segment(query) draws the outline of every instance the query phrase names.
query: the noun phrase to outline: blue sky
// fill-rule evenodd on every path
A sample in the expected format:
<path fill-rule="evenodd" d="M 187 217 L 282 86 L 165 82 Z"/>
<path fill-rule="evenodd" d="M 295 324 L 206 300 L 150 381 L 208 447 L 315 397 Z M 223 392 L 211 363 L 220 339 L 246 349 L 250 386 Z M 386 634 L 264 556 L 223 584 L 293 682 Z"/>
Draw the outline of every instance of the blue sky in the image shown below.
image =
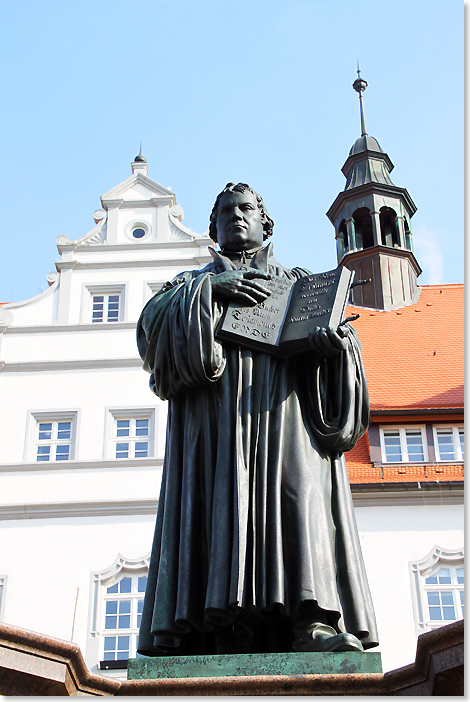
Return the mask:
<path fill-rule="evenodd" d="M 351 86 L 356 76 L 356 60 L 369 85 L 364 96 L 367 128 L 394 162 L 393 183 L 407 188 L 418 209 L 412 221 L 415 252 L 423 270 L 422 284 L 463 282 L 463 3 L 456 0 L 139 0 L 11 0 L 0 4 L 1 110 L 2 155 L 1 190 L 3 196 L 0 269 L 0 302 L 27 299 L 47 287 L 46 277 L 58 255 L 55 239 L 64 233 L 74 240 L 90 230 L 101 195 L 131 174 L 130 164 L 142 143 L 152 179 L 172 188 L 185 211 L 184 225 L 203 234 L 216 195 L 228 181 L 245 181 L 260 192 L 275 222 L 274 236 L 275 256 L 285 265 L 301 265 L 317 272 L 336 266 L 334 231 L 325 214 L 346 181 L 340 170 L 360 130 L 358 97 Z"/>

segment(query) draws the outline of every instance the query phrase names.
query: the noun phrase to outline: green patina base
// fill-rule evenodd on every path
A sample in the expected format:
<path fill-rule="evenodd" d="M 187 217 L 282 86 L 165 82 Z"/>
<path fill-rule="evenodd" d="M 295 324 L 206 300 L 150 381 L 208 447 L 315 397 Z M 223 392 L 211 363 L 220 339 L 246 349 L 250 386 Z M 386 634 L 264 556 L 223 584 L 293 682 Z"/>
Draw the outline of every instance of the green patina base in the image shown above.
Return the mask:
<path fill-rule="evenodd" d="M 236 676 L 336 674 L 359 674 L 382 673 L 381 653 L 339 652 L 335 653 L 273 653 L 160 657 L 146 657 L 128 660 L 127 680 L 142 680 L 172 678 L 190 678 Z"/>

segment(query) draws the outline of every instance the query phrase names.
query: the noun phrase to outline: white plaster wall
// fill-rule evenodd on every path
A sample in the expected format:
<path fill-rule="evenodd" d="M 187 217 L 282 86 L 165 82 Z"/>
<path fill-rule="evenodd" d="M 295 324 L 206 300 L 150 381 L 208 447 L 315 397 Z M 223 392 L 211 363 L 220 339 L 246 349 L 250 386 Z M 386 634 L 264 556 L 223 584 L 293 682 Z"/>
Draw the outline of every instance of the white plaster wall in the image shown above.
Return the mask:
<path fill-rule="evenodd" d="M 129 329 L 123 329 L 119 327 L 119 323 L 113 324 L 105 324 L 101 330 L 94 328 L 85 330 L 75 327 L 68 331 L 53 332 L 45 330 L 41 332 L 16 334 L 12 332 L 5 334 L 2 346 L 2 359 L 7 363 L 28 363 L 40 361 L 69 361 L 89 359 L 99 359 L 140 358 L 137 349 L 135 328 Z"/>
<path fill-rule="evenodd" d="M 0 522 L 0 574 L 8 577 L 5 594 L 4 621 L 9 624 L 65 640 L 71 640 L 74 610 L 78 587 L 79 592 L 73 641 L 78 644 L 86 658 L 87 635 L 89 628 L 91 594 L 90 573 L 104 570 L 113 563 L 119 552 L 126 558 L 139 558 L 148 554 L 151 548 L 155 521 L 155 516 L 150 516 L 96 517 L 7 521 Z M 96 660 L 87 660 L 88 666 L 96 672 Z"/>
<path fill-rule="evenodd" d="M 450 549 L 462 548 L 464 541 L 463 523 L 464 515 L 462 505 L 426 505 L 423 499 L 423 505 L 362 507 L 356 507 L 356 515 L 363 553 L 377 619 L 380 646 L 377 650 L 381 652 L 384 672 L 412 663 L 415 659 L 417 636 L 412 600 L 412 585 L 409 569 L 409 562 L 422 560 L 436 545 Z"/>
<path fill-rule="evenodd" d="M 48 288 L 46 280 L 44 278 L 44 291 L 38 295 L 26 300 L 19 302 L 13 302 L 1 306 L 2 313 L 7 311 L 13 315 L 13 323 L 17 326 L 24 326 L 32 324 L 39 324 L 50 325 L 53 321 L 53 315 L 55 304 L 54 297 L 58 297 L 58 286 L 54 285 Z"/>
<path fill-rule="evenodd" d="M 110 408 L 154 408 L 156 412 L 156 435 L 155 456 L 162 456 L 164 451 L 164 435 L 166 420 L 167 404 L 152 394 L 148 386 L 149 376 L 139 367 L 134 368 L 63 371 L 59 372 L 53 371 L 13 373 L 0 374 L 0 392 L 2 399 L 0 406 L 0 463 L 18 463 L 35 459 L 29 449 L 25 452 L 25 444 L 31 448 L 31 437 L 27 431 L 27 423 L 31 411 L 78 411 L 78 422 L 75 458 L 79 460 L 101 460 L 105 454 L 105 430 Z"/>
<path fill-rule="evenodd" d="M 126 235 L 126 227 L 131 226 L 140 222 L 144 222 L 149 226 L 150 230 L 149 236 L 144 240 L 147 242 L 156 242 L 158 240 L 167 239 L 167 232 L 162 234 L 157 228 L 157 220 L 158 208 L 154 207 L 123 209 L 118 211 L 118 243 L 125 243 L 131 241 Z M 167 215 L 166 220 L 166 230 L 169 231 L 168 216 L 169 206 L 164 207 Z"/>
<path fill-rule="evenodd" d="M 27 504 L 41 503 L 41 504 L 85 502 L 120 500 L 125 501 L 143 499 L 155 499 L 155 506 L 158 501 L 162 469 L 161 462 L 145 462 L 144 466 L 128 466 L 124 460 L 116 462 L 116 466 L 104 468 L 94 462 L 88 467 L 73 468 L 71 462 L 62 462 L 60 468 L 55 467 L 42 470 L 27 470 L 3 473 L 1 477 L 2 491 L 2 505 Z"/>

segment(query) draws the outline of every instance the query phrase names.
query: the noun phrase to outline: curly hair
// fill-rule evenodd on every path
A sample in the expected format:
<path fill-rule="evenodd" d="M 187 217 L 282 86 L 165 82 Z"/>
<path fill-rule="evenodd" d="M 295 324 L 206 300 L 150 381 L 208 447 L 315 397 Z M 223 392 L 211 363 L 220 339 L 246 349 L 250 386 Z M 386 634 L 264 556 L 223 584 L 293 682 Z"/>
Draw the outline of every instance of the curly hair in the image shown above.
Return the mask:
<path fill-rule="evenodd" d="M 258 207 L 260 211 L 262 224 L 264 232 L 263 239 L 265 240 L 273 234 L 274 222 L 270 216 L 264 204 L 262 197 L 247 184 L 243 183 L 234 184 L 229 182 L 217 197 L 210 216 L 209 236 L 213 241 L 217 242 L 217 230 L 216 223 L 220 199 L 226 192 L 238 192 L 243 193 L 247 191 L 251 192 L 256 198 Z"/>

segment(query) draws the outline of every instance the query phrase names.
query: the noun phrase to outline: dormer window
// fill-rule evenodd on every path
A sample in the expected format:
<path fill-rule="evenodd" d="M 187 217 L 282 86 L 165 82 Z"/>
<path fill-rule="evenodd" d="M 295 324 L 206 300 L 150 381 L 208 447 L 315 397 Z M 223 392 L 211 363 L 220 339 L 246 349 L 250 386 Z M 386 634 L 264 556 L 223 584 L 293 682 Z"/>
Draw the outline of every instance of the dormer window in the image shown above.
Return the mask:
<path fill-rule="evenodd" d="M 428 460 L 426 438 L 425 430 L 424 426 L 396 427 L 387 427 L 380 427 L 380 438 L 382 453 L 382 461 L 385 463 L 409 463 L 424 462 Z"/>

